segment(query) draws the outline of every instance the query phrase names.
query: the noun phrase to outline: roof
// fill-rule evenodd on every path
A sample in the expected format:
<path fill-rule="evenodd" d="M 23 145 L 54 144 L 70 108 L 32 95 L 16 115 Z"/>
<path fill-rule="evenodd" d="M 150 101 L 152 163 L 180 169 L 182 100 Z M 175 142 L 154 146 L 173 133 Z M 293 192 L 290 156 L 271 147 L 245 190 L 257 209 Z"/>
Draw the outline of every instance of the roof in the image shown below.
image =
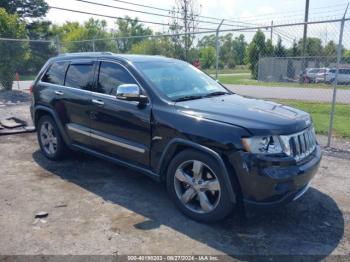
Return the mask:
<path fill-rule="evenodd" d="M 141 62 L 148 61 L 146 62 L 155 61 L 172 61 L 176 59 L 155 55 L 143 55 L 123 54 L 117 54 L 110 52 L 81 52 L 79 53 L 67 53 L 61 54 L 55 58 L 58 58 L 56 59 L 69 58 L 88 58 L 92 57 L 105 58 L 110 58 L 112 57 L 121 59 L 132 62 Z"/>

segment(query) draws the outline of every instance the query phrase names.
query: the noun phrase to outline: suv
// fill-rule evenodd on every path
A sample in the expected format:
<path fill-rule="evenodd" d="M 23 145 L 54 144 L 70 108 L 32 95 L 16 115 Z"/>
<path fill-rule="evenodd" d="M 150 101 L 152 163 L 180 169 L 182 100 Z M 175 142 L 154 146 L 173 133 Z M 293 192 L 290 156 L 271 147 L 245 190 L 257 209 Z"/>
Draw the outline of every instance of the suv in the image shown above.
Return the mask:
<path fill-rule="evenodd" d="M 318 73 L 316 79 L 317 82 L 322 82 L 330 84 L 334 82 L 335 81 L 336 73 L 336 69 L 334 68 L 327 68 L 324 72 Z M 350 82 L 350 69 L 348 68 L 339 68 L 338 75 L 338 84 L 349 84 Z"/>
<path fill-rule="evenodd" d="M 317 171 L 321 157 L 320 148 L 316 141 L 315 133 L 310 115 L 297 109 L 271 102 L 243 97 L 233 93 L 204 73 L 186 62 L 158 56 L 120 55 L 109 53 L 82 53 L 62 55 L 49 60 L 38 75 L 31 90 L 32 96 L 31 114 L 37 130 L 38 140 L 42 153 L 53 161 L 65 156 L 67 149 L 82 151 L 140 171 L 156 180 L 165 182 L 170 196 L 181 211 L 195 220 L 207 222 L 223 219 L 239 204 L 244 203 L 257 206 L 269 207 L 282 205 L 298 198 L 307 191 L 310 181 Z"/>

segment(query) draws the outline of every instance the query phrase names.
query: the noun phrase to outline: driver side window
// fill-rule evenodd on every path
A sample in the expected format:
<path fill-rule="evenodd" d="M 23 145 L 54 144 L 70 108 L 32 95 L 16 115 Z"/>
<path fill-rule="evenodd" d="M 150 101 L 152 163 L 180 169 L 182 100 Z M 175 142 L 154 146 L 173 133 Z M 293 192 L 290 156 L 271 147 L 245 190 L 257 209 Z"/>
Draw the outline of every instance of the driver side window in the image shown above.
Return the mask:
<path fill-rule="evenodd" d="M 115 63 L 109 62 L 101 62 L 100 64 L 98 78 L 97 83 L 96 92 L 109 95 L 115 95 L 117 87 L 122 84 L 134 84 L 136 83 L 132 76 L 121 66 Z"/>

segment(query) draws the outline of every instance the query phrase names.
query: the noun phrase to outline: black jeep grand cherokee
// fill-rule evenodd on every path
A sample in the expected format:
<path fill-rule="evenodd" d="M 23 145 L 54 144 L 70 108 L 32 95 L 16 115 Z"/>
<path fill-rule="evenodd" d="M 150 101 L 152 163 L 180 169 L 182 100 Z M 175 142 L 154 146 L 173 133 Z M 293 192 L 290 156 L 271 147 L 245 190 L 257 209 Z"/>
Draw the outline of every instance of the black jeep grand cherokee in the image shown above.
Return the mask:
<path fill-rule="evenodd" d="M 302 111 L 275 103 L 243 97 L 233 93 L 193 66 L 178 60 L 155 56 L 117 55 L 110 53 L 81 53 L 63 55 L 49 60 L 37 77 L 32 88 L 33 97 L 31 110 L 42 152 L 48 158 L 54 160 L 61 158 L 68 148 L 83 151 L 142 172 L 159 181 L 165 181 L 171 198 L 182 211 L 193 219 L 207 222 L 221 219 L 229 214 L 237 203 L 246 203 L 263 206 L 276 206 L 295 200 L 305 193 L 320 163 L 321 155 L 310 116 Z"/>

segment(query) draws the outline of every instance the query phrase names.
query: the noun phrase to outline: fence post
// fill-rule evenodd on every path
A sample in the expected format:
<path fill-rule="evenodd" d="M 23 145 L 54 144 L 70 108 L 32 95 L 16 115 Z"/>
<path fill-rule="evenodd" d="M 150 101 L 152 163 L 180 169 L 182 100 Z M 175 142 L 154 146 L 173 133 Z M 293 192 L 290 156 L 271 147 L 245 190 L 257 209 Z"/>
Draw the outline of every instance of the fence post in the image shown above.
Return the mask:
<path fill-rule="evenodd" d="M 61 49 L 59 36 L 57 35 L 55 38 L 55 43 L 57 50 L 58 54 L 61 54 Z"/>
<path fill-rule="evenodd" d="M 95 39 L 92 39 L 92 47 L 94 53 L 95 51 Z"/>
<path fill-rule="evenodd" d="M 331 146 L 332 133 L 334 118 L 336 99 L 336 95 L 338 82 L 339 66 L 342 56 L 342 48 L 343 34 L 345 22 L 345 17 L 348 9 L 349 3 L 348 3 L 342 19 L 340 27 L 339 40 L 337 50 L 336 70 L 335 74 L 335 78 L 333 82 L 333 90 L 332 105 L 330 115 L 330 121 L 329 125 L 328 136 L 327 147 Z"/>
<path fill-rule="evenodd" d="M 219 59 L 219 47 L 220 49 L 219 42 L 219 32 L 220 28 L 224 21 L 224 19 L 223 19 L 218 26 L 216 30 L 216 80 L 218 79 L 218 75 Z"/>

